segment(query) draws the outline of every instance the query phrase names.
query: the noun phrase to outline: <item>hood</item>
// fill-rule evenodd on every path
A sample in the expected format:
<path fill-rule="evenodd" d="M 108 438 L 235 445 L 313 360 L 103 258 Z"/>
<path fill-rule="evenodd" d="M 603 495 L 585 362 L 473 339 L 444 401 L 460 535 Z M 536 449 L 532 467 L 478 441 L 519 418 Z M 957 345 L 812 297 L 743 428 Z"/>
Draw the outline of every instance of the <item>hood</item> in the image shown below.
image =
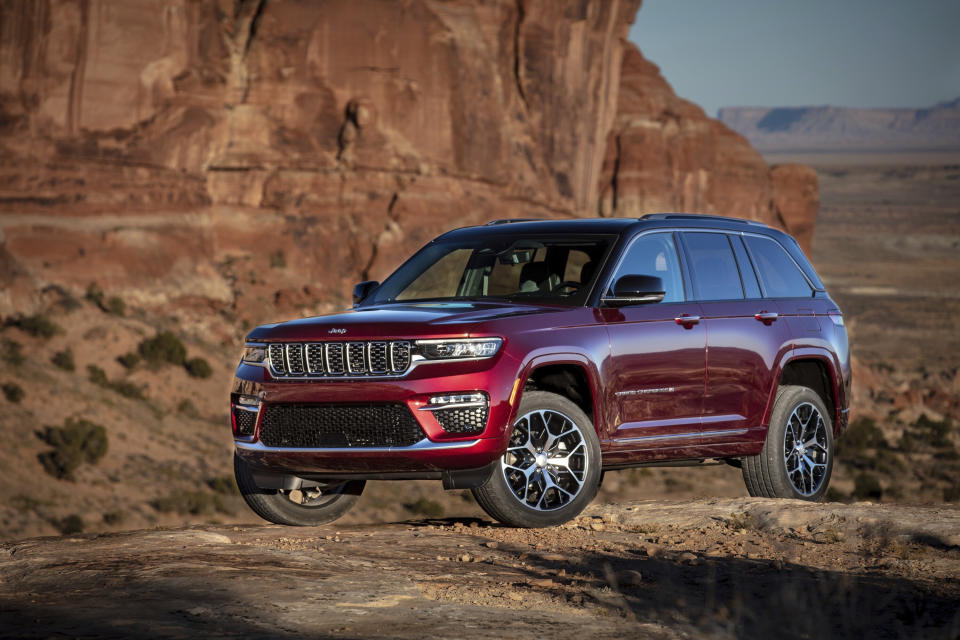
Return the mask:
<path fill-rule="evenodd" d="M 398 338 L 469 337 L 471 329 L 479 323 L 514 316 L 566 311 L 569 307 L 507 303 L 458 301 L 454 302 L 430 302 L 373 306 L 256 327 L 247 335 L 247 341 L 310 341 Z"/>

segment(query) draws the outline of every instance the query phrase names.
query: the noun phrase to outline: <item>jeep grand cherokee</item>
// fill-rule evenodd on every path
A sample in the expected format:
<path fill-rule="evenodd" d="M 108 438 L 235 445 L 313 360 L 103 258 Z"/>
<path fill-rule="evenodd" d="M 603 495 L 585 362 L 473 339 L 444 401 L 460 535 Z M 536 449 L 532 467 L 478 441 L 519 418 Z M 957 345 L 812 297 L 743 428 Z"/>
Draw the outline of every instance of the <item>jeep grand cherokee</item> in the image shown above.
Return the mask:
<path fill-rule="evenodd" d="M 727 463 L 740 467 L 750 495 L 820 500 L 832 475 L 834 439 L 846 425 L 851 377 L 847 336 L 841 313 L 793 237 L 756 222 L 709 216 L 658 213 L 638 219 L 506 220 L 451 231 L 430 242 L 381 283 L 364 281 L 354 288 L 354 308 L 345 312 L 261 326 L 249 333 L 230 395 L 236 478 L 245 500 L 256 513 L 275 524 L 310 525 L 331 521 L 349 510 L 369 480 L 440 479 L 445 489 L 470 489 L 487 514 L 508 525 L 531 527 L 552 526 L 573 518 L 594 498 L 604 471 L 643 465 Z"/>

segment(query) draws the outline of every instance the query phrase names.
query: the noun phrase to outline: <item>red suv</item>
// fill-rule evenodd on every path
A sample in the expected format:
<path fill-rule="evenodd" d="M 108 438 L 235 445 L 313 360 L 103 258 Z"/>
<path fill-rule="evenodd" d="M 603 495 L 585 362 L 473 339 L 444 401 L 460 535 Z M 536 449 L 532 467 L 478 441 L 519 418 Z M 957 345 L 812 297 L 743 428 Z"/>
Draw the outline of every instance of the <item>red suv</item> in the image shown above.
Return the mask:
<path fill-rule="evenodd" d="M 841 313 L 792 237 L 753 221 L 698 215 L 656 214 L 637 219 L 507 220 L 451 231 L 430 242 L 382 282 L 358 283 L 350 311 L 258 327 L 249 333 L 230 396 L 237 482 L 250 508 L 272 523 L 312 525 L 331 521 L 349 510 L 368 480 L 441 479 L 445 489 L 471 489 L 482 509 L 502 523 L 527 527 L 553 526 L 575 517 L 594 498 L 604 471 L 643 465 L 690 465 L 719 460 L 741 468 L 750 495 L 818 500 L 824 495 L 832 472 L 834 440 L 847 423 L 851 377 L 848 341 Z"/>

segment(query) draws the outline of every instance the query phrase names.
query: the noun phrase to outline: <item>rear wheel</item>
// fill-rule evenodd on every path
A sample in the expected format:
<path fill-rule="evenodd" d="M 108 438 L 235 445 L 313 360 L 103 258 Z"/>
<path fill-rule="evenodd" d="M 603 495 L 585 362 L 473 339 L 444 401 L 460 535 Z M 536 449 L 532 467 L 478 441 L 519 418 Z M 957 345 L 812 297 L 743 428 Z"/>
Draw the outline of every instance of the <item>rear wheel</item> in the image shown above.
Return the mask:
<path fill-rule="evenodd" d="M 234 457 L 234 467 L 237 484 L 244 499 L 248 505 L 257 515 L 272 523 L 296 526 L 314 526 L 332 522 L 345 514 L 354 504 L 361 494 L 365 485 L 365 481 L 333 482 L 313 488 L 306 488 L 289 491 L 264 489 L 257 486 L 248 465 L 235 452 Z"/>
<path fill-rule="evenodd" d="M 827 491 L 832 471 L 834 448 L 832 422 L 821 397 L 810 388 L 799 386 L 782 386 L 778 390 L 764 447 L 760 454 L 743 459 L 742 474 L 750 496 L 800 499 L 819 502 Z"/>
<path fill-rule="evenodd" d="M 505 524 L 520 527 L 544 527 L 557 525 L 576 517 L 592 500 L 597 492 L 601 468 L 599 441 L 591 421 L 572 401 L 560 395 L 539 391 L 524 393 L 507 449 L 498 467 L 484 485 L 472 490 L 479 505 L 493 518 Z"/>

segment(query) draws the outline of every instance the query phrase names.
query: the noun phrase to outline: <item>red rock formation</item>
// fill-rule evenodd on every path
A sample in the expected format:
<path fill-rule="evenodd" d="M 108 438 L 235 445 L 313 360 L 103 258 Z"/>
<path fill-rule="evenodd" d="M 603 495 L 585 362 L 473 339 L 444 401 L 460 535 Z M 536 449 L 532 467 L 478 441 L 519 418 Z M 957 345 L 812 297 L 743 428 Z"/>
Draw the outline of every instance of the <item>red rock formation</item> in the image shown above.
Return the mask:
<path fill-rule="evenodd" d="M 324 2 L 252 0 L 26 0 L 0 3 L 0 315 L 43 306 L 43 289 L 52 284 L 79 295 L 91 281 L 137 305 L 179 315 L 210 332 L 215 309 L 245 325 L 344 305 L 352 281 L 382 277 L 419 245 L 447 228 L 503 217 L 593 215 L 599 201 L 605 214 L 630 215 L 657 208 L 717 211 L 777 222 L 774 199 L 788 225 L 808 215 L 792 194 L 799 177 L 788 173 L 778 192 L 763 161 L 743 140 L 677 97 L 632 48 L 621 83 L 622 46 L 640 0 L 449 0 L 331 0 Z M 237 329 L 227 321 L 217 326 L 225 337 Z"/>
<path fill-rule="evenodd" d="M 784 228 L 797 236 L 805 251 L 809 252 L 818 204 L 817 179 L 812 169 L 798 165 L 771 168 L 744 138 L 716 120 L 708 118 L 700 107 L 676 96 L 655 65 L 645 59 L 633 45 L 627 45 L 623 58 L 617 116 L 608 140 L 607 155 L 604 163 L 599 211 L 601 215 L 636 216 L 658 211 L 699 212 L 749 218 Z"/>

